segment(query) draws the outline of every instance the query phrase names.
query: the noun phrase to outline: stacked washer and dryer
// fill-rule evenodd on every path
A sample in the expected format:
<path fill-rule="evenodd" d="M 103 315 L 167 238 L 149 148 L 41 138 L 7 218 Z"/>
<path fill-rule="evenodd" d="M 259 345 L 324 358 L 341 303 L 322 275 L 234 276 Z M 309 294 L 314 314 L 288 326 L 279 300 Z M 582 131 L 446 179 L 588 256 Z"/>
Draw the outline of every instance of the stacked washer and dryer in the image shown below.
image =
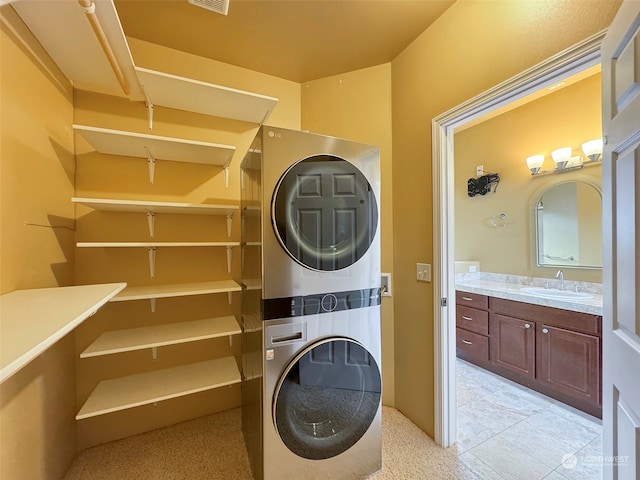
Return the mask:
<path fill-rule="evenodd" d="M 242 308 L 243 330 L 243 431 L 255 479 L 359 479 L 368 477 L 381 469 L 381 375 L 379 187 L 379 148 L 336 138 L 271 127 L 262 126 L 242 163 L 242 275 L 244 288 Z"/>

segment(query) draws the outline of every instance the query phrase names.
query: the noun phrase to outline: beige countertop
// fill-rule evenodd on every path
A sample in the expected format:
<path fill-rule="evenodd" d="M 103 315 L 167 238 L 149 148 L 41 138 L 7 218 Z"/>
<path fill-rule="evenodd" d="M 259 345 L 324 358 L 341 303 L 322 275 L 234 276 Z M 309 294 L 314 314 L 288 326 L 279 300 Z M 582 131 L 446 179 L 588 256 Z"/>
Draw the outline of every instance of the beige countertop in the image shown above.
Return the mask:
<path fill-rule="evenodd" d="M 598 315 L 602 315 L 603 300 L 601 290 L 601 284 L 585 282 L 565 281 L 565 290 L 573 291 L 577 285 L 578 291 L 587 293 L 592 297 L 588 299 L 575 300 L 548 298 L 522 292 L 522 287 L 543 287 L 548 286 L 553 289 L 557 289 L 559 284 L 558 280 L 554 279 L 520 276 L 482 272 L 456 274 L 456 290 L 471 293 L 479 294 L 527 303 Z"/>
<path fill-rule="evenodd" d="M 76 327 L 127 286 L 126 283 L 104 284 L 47 288 L 16 291 L 0 296 L 0 382 L 4 381 L 46 350 Z"/>

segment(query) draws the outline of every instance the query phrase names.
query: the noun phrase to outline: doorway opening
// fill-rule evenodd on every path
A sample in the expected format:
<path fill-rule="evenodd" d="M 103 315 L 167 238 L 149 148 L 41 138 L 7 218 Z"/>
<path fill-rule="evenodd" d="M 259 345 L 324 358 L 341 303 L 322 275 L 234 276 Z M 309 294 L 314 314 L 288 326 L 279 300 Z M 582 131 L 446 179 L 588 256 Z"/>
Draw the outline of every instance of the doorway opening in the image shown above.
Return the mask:
<path fill-rule="evenodd" d="M 599 51 L 604 31 L 561 53 L 434 119 L 433 124 L 434 206 L 435 270 L 440 280 L 434 284 L 434 295 L 442 300 L 434 311 L 436 377 L 435 394 L 436 442 L 443 446 L 449 446 L 457 442 L 456 364 L 461 371 L 473 372 L 474 366 L 460 363 L 456 358 L 455 275 L 454 258 L 455 246 L 453 234 L 455 221 L 454 198 L 454 134 L 464 127 L 472 125 L 488 115 L 497 115 L 514 102 L 522 102 L 531 95 L 540 95 L 540 91 L 596 66 L 600 63 Z"/>

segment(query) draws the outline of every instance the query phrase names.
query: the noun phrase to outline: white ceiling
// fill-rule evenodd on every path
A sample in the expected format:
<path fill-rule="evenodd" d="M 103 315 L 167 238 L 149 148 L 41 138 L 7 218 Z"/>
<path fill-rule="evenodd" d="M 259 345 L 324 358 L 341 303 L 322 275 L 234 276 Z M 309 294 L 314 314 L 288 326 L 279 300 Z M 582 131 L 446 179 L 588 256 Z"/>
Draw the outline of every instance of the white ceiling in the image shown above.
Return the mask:
<path fill-rule="evenodd" d="M 115 0 L 115 4 L 126 35 L 193 54 L 298 82 L 303 82 L 390 62 L 453 4 L 455 0 L 231 0 L 227 17 L 190 4 L 185 0 Z"/>

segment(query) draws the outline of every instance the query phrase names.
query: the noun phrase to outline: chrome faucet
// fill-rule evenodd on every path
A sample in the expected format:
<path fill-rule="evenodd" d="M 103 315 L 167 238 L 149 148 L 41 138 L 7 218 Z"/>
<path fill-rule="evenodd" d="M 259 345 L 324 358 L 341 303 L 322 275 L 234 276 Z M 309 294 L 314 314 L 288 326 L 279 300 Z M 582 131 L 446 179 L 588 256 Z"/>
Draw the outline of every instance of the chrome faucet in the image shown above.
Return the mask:
<path fill-rule="evenodd" d="M 559 278 L 560 280 L 560 290 L 564 291 L 564 275 L 562 270 L 559 270 L 556 274 L 556 278 Z"/>

